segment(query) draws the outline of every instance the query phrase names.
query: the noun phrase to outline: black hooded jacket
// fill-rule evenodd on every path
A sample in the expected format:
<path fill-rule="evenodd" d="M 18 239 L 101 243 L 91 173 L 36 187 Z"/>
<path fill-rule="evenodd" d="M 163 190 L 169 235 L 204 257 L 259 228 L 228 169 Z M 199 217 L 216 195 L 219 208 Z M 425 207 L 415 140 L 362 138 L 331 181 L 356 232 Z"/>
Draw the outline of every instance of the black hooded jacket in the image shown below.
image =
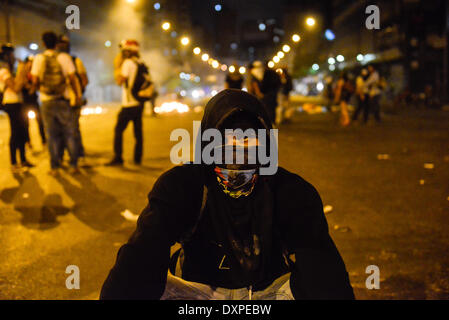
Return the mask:
<path fill-rule="evenodd" d="M 242 207 L 247 208 L 255 229 L 261 236 L 261 260 L 256 271 L 249 274 L 243 270 L 229 244 L 227 216 L 234 210 L 233 204 L 220 189 L 209 166 L 203 165 L 187 164 L 172 168 L 159 177 L 148 196 L 149 202 L 137 221 L 137 228 L 127 243 L 120 248 L 115 265 L 111 270 L 102 288 L 101 299 L 159 299 L 164 291 L 169 267 L 174 272 L 175 258 L 170 259 L 170 247 L 177 242 L 183 242 L 181 271 L 183 279 L 231 289 L 252 286 L 255 291 L 264 289 L 279 276 L 291 271 L 290 284 L 295 299 L 354 299 L 353 291 L 342 259 L 329 235 L 320 197 L 314 187 L 300 177 L 281 168 L 273 176 L 260 176 L 255 188 Z M 253 114 L 268 130 L 272 126 L 262 104 L 255 97 L 240 90 L 229 89 L 221 92 L 212 98 L 207 105 L 202 121 L 201 130 L 218 127 L 225 119 L 239 109 Z M 200 211 L 203 203 L 204 190 L 207 190 L 207 199 L 201 216 Z M 186 237 L 192 230 L 196 231 L 185 241 Z M 289 259 L 293 254 L 295 262 Z"/>

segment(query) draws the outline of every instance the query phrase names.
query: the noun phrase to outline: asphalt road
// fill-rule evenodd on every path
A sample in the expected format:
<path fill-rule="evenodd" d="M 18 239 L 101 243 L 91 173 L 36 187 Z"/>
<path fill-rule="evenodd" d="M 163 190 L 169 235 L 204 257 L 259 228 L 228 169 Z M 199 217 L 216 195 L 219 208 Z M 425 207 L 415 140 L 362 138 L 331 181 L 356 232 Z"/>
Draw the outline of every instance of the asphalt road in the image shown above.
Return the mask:
<path fill-rule="evenodd" d="M 333 207 L 327 215 L 331 234 L 345 261 L 357 299 L 449 299 L 449 154 L 449 112 L 435 111 L 412 111 L 399 115 L 385 116 L 382 125 L 370 124 L 366 126 L 356 124 L 344 129 L 338 127 L 332 114 L 299 114 L 292 123 L 279 128 L 280 165 L 302 176 L 318 189 L 325 205 Z M 84 116 L 81 123 L 90 168 L 83 168 L 83 175 L 73 176 L 64 171 L 59 179 L 48 175 L 49 163 L 47 152 L 42 150 L 35 123 L 31 127 L 34 150 L 29 152 L 31 161 L 37 165 L 26 174 L 14 176 L 10 171 L 8 157 L 8 126 L 5 116 L 0 118 L 0 299 L 96 299 L 102 284 L 115 259 L 119 246 L 125 242 L 135 227 L 135 222 L 126 220 L 120 213 L 126 210 L 138 215 L 146 203 L 146 196 L 159 175 L 171 167 L 169 152 L 174 143 L 169 140 L 170 132 L 176 128 L 192 129 L 192 120 L 200 120 L 201 114 L 168 115 L 157 118 L 144 117 L 144 164 L 138 167 L 131 164 L 133 144 L 132 128 L 128 128 L 124 136 L 126 166 L 122 169 L 102 166 L 112 157 L 112 134 L 117 110 L 110 109 L 106 114 Z M 364 284 L 368 275 L 364 272 L 368 265 L 377 265 L 380 271 L 380 290 L 368 290 Z M 65 285 L 68 265 L 76 265 L 80 268 L 81 281 L 79 290 L 68 290 Z"/>

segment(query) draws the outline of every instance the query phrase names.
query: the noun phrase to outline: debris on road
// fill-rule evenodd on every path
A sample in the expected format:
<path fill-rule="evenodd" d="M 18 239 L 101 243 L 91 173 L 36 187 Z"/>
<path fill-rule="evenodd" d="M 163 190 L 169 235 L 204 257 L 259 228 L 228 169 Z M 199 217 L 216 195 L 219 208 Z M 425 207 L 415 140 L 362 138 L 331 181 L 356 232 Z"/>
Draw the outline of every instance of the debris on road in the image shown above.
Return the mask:
<path fill-rule="evenodd" d="M 434 164 L 432 163 L 424 163 L 424 168 L 426 169 L 430 169 L 428 170 L 434 169 Z"/>
<path fill-rule="evenodd" d="M 325 205 L 327 206 L 324 206 L 323 210 L 324 214 L 326 214 L 330 213 L 333 209 L 334 208 L 330 205 Z"/>
<path fill-rule="evenodd" d="M 377 157 L 378 160 L 386 160 L 390 159 L 390 158 L 389 154 L 378 154 Z"/>
<path fill-rule="evenodd" d="M 130 210 L 126 209 L 120 213 L 125 219 L 129 221 L 136 222 L 138 219 L 139 215 L 137 215 L 133 214 Z"/>
<path fill-rule="evenodd" d="M 348 227 L 346 226 L 342 226 L 336 225 L 334 226 L 334 230 L 344 233 L 349 232 L 352 230 Z"/>

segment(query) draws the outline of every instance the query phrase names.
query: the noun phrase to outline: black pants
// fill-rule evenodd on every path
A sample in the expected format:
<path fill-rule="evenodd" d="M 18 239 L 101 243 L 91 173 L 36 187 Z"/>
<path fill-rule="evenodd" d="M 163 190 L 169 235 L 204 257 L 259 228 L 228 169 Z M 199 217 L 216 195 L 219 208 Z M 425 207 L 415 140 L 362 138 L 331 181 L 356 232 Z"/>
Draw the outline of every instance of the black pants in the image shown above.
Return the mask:
<path fill-rule="evenodd" d="M 25 151 L 25 144 L 27 140 L 28 134 L 28 125 L 26 117 L 25 110 L 20 102 L 15 104 L 5 104 L 5 110 L 9 117 L 11 134 L 10 135 L 10 160 L 12 165 L 17 164 L 16 154 L 19 149 L 21 162 L 26 162 Z"/>
<path fill-rule="evenodd" d="M 123 161 L 122 155 L 123 149 L 123 132 L 127 127 L 129 122 L 132 121 L 133 123 L 135 141 L 134 156 L 134 163 L 140 163 L 142 158 L 143 140 L 142 125 L 142 121 L 143 105 L 139 106 L 133 107 L 122 107 L 122 108 L 118 115 L 117 122 L 115 127 L 114 140 L 114 148 L 115 160 Z"/>
<path fill-rule="evenodd" d="M 372 112 L 377 122 L 381 122 L 380 115 L 380 95 L 376 95 L 376 96 L 371 97 L 368 99 L 367 106 L 368 104 L 367 108 L 368 110 L 366 111 L 365 122 L 367 121 L 370 113 Z"/>
<path fill-rule="evenodd" d="M 357 97 L 357 107 L 353 115 L 352 119 L 353 121 L 357 120 L 360 113 L 361 112 L 363 111 L 363 115 L 364 123 L 365 121 L 366 123 L 369 110 L 368 102 L 368 98 L 366 95 L 364 100 L 362 100 L 358 95 Z"/>

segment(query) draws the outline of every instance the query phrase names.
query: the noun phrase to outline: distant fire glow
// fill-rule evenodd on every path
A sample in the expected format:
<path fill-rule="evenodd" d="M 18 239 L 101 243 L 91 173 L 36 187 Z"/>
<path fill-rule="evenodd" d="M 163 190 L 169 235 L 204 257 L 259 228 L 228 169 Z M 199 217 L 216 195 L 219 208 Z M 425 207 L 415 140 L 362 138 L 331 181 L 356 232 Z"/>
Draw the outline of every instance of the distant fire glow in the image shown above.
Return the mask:
<path fill-rule="evenodd" d="M 176 101 L 173 101 L 169 102 L 164 102 L 161 106 L 155 107 L 155 112 L 159 114 L 166 113 L 176 112 L 181 113 L 181 114 L 189 111 L 189 107 L 185 104 Z"/>

